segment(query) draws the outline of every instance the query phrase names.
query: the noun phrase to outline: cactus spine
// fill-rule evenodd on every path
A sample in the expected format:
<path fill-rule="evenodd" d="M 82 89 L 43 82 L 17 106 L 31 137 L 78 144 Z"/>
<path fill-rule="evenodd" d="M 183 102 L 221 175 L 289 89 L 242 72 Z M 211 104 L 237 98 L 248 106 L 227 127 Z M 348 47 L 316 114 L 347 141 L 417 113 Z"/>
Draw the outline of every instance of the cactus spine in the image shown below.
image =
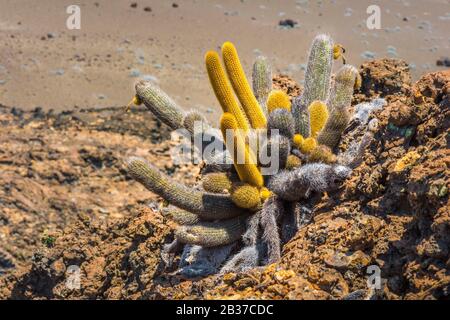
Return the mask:
<path fill-rule="evenodd" d="M 216 173 L 211 173 L 207 174 L 202 177 L 202 185 L 205 191 L 215 193 L 225 193 L 230 191 L 232 186 L 232 182 L 229 174 L 222 172 L 214 172 Z"/>
<path fill-rule="evenodd" d="M 180 224 L 185 225 L 192 225 L 197 223 L 200 221 L 199 216 L 195 214 L 181 209 L 175 208 L 166 208 L 162 210 L 162 214 L 166 217 Z"/>
<path fill-rule="evenodd" d="M 225 66 L 229 79 L 240 102 L 253 129 L 266 128 L 266 119 L 264 114 L 255 97 L 247 80 L 241 64 L 236 50 L 233 44 L 229 42 L 225 42 L 222 47 L 222 53 Z"/>
<path fill-rule="evenodd" d="M 291 110 L 291 102 L 289 97 L 284 91 L 280 90 L 272 90 L 269 95 L 267 102 L 267 106 L 269 114 L 273 112 L 276 109 L 280 108 L 285 109 L 290 112 Z"/>
<path fill-rule="evenodd" d="M 216 219 L 224 219 L 244 213 L 244 211 L 235 205 L 228 196 L 201 192 L 177 183 L 170 179 L 144 160 L 137 158 L 131 158 L 128 163 L 128 171 L 132 177 L 143 185 L 149 190 L 157 194 L 167 201 L 171 204 L 180 208 L 199 215 L 203 219 L 207 220 Z"/>
<path fill-rule="evenodd" d="M 232 154 L 234 165 L 237 172 L 241 180 L 257 187 L 262 187 L 264 182 L 263 178 L 254 160 L 254 156 L 246 145 L 244 139 L 240 134 L 237 122 L 234 116 L 230 113 L 224 113 L 221 118 L 220 125 L 227 148 Z M 227 136 L 227 131 L 232 133 L 233 138 L 231 141 Z M 243 164 L 239 156 L 243 154 L 244 155 Z"/>
<path fill-rule="evenodd" d="M 305 137 L 309 137 L 309 129 L 307 112 L 306 108 L 315 100 L 326 101 L 328 97 L 331 79 L 331 71 L 333 59 L 333 43 L 330 37 L 326 35 L 318 35 L 313 41 L 309 54 L 306 73 L 305 74 L 305 85 L 303 94 L 295 100 L 292 111 L 296 122 L 296 129 L 297 133 L 301 134 Z"/>
<path fill-rule="evenodd" d="M 343 132 L 350 121 L 350 115 L 347 108 L 350 106 L 354 90 L 359 74 L 356 68 L 350 65 L 344 65 L 338 72 L 335 78 L 333 89 L 332 89 L 329 101 L 329 106 L 331 114 L 324 128 L 318 137 L 318 142 L 329 147 L 329 148 L 334 149 L 337 145 Z"/>
<path fill-rule="evenodd" d="M 253 65 L 252 79 L 253 91 L 256 99 L 266 115 L 268 113 L 266 105 L 267 103 L 267 98 L 272 88 L 272 73 L 270 64 L 267 58 L 263 56 L 258 56 Z"/>
<path fill-rule="evenodd" d="M 314 100 L 327 101 L 330 86 L 331 74 L 331 70 L 333 59 L 333 42 L 329 36 L 325 35 L 318 35 L 313 41 L 308 58 L 307 69 L 305 75 L 305 87 L 302 96 L 302 105 L 309 106 Z"/>
<path fill-rule="evenodd" d="M 240 128 L 246 131 L 250 128 L 244 112 L 237 102 L 233 94 L 231 85 L 221 64 L 219 56 L 215 51 L 209 51 L 205 56 L 205 61 L 209 79 L 218 101 L 221 105 L 223 111 L 233 114 Z"/>
<path fill-rule="evenodd" d="M 135 86 L 137 99 L 137 102 L 141 102 L 160 120 L 174 130 L 182 128 L 183 124 L 184 113 L 180 107 L 163 91 L 158 87 L 149 81 L 138 81 Z"/>
<path fill-rule="evenodd" d="M 256 208 L 260 202 L 260 194 L 259 190 L 255 187 L 251 185 L 244 183 L 237 183 L 232 186 L 231 192 L 231 199 L 238 207 L 248 209 Z"/>
<path fill-rule="evenodd" d="M 268 129 L 271 131 L 275 129 L 278 130 L 279 134 L 284 136 L 288 138 L 292 138 L 295 133 L 295 129 L 294 120 L 291 113 L 284 109 L 276 109 L 270 113 L 268 119 Z"/>
<path fill-rule="evenodd" d="M 176 239 L 183 243 L 195 245 L 199 245 L 203 247 L 213 247 L 232 243 L 240 238 L 245 231 L 246 225 L 246 219 L 248 215 L 240 216 L 231 219 L 218 221 L 219 222 L 201 222 L 192 226 L 182 226 L 176 230 L 175 235 Z"/>
<path fill-rule="evenodd" d="M 316 138 L 318 134 L 322 129 L 325 125 L 326 122 L 328 118 L 328 112 L 327 107 L 325 103 L 321 101 L 313 101 L 309 107 L 308 109 L 309 111 L 310 116 L 311 136 L 312 138 Z"/>

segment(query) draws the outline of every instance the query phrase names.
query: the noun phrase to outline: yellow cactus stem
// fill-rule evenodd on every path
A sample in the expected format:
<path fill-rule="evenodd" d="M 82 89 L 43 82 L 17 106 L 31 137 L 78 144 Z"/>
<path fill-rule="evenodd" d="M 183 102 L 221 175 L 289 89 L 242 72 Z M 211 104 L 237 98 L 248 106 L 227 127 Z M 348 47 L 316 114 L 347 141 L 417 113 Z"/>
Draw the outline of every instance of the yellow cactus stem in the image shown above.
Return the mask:
<path fill-rule="evenodd" d="M 208 51 L 205 56 L 205 60 L 208 76 L 214 92 L 224 112 L 228 112 L 234 115 L 241 130 L 248 131 L 249 129 L 248 122 L 244 112 L 237 102 L 233 93 L 231 85 L 221 64 L 219 56 L 216 51 Z"/>
<path fill-rule="evenodd" d="M 138 96 L 136 94 L 132 99 L 127 105 L 125 109 L 126 112 L 129 112 L 131 108 L 132 105 L 141 105 L 142 103 L 142 102 Z"/>
<path fill-rule="evenodd" d="M 220 120 L 220 127 L 228 150 L 232 155 L 235 168 L 241 181 L 248 183 L 259 188 L 263 187 L 264 180 L 254 160 L 255 157 L 247 145 L 246 147 L 244 138 L 239 133 L 238 125 L 235 117 L 230 113 L 224 113 Z M 227 131 L 232 130 L 234 140 L 230 141 L 230 137 L 227 137 Z M 243 154 L 244 159 L 241 159 Z"/>
<path fill-rule="evenodd" d="M 280 90 L 272 90 L 269 94 L 269 96 L 267 102 L 268 113 L 270 114 L 274 109 L 280 108 L 285 109 L 290 112 L 291 110 L 291 102 L 289 97 L 284 91 Z"/>
<path fill-rule="evenodd" d="M 254 95 L 246 77 L 237 53 L 237 50 L 231 42 L 225 42 L 222 47 L 222 53 L 225 66 L 229 79 L 250 123 L 252 128 L 257 129 L 262 128 L 260 129 L 266 128 L 267 121 L 263 111 Z"/>
<path fill-rule="evenodd" d="M 296 168 L 301 166 L 301 159 L 294 155 L 289 155 L 287 159 L 285 168 L 288 170 L 292 170 Z"/>
<path fill-rule="evenodd" d="M 397 161 L 393 170 L 395 172 L 401 172 L 413 166 L 421 156 L 417 151 L 411 151 L 407 153 L 407 154 Z"/>
<path fill-rule="evenodd" d="M 301 134 L 295 134 L 293 137 L 293 142 L 294 146 L 298 149 L 300 149 L 303 144 L 305 139 L 304 138 Z"/>
<path fill-rule="evenodd" d="M 326 124 L 328 117 L 328 110 L 326 105 L 323 101 L 316 100 L 311 103 L 308 109 L 309 110 L 310 118 L 311 137 L 316 138 L 318 134 Z"/>
<path fill-rule="evenodd" d="M 235 205 L 241 208 L 248 209 L 257 207 L 260 203 L 260 194 L 259 189 L 249 184 L 240 182 L 233 185 L 231 191 L 231 199 Z"/>
<path fill-rule="evenodd" d="M 306 138 L 303 143 L 299 148 L 302 153 L 306 154 L 310 154 L 317 146 L 317 141 L 315 138 L 309 137 L 310 138 Z"/>
<path fill-rule="evenodd" d="M 333 56 L 334 60 L 336 60 L 340 58 L 342 58 L 343 62 L 343 64 L 346 64 L 346 60 L 344 54 L 346 52 L 345 48 L 341 45 L 339 44 L 335 44 L 333 48 Z"/>

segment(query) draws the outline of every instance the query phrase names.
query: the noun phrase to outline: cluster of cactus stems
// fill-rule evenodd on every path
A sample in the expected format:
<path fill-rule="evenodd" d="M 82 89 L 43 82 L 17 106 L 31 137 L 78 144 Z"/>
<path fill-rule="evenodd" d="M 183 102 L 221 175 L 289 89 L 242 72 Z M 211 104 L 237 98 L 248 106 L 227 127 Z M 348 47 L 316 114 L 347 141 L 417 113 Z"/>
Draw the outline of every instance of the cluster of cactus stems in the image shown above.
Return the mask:
<path fill-rule="evenodd" d="M 272 90 L 271 68 L 267 58 L 258 56 L 253 66 L 252 85 L 248 82 L 234 45 L 228 41 L 222 45 L 222 59 L 216 51 L 208 51 L 205 56 L 206 69 L 214 93 L 223 111 L 220 121 L 220 130 L 212 135 L 226 146 L 226 151 L 208 158 L 202 172 L 201 185 L 197 188 L 189 188 L 174 181 L 143 159 L 135 158 L 128 159 L 128 170 L 131 176 L 151 191 L 162 197 L 170 205 L 162 210 L 163 215 L 179 224 L 174 241 L 165 246 L 164 255 L 174 255 L 182 250 L 179 272 L 187 276 L 201 276 L 218 272 L 239 271 L 277 261 L 281 256 L 281 248 L 310 217 L 309 202 L 312 198 L 338 189 L 360 162 L 365 149 L 369 145 L 376 127 L 376 119 L 368 122 L 370 112 L 382 106 L 382 101 L 368 103 L 353 114 L 349 110 L 354 90 L 362 83 L 356 67 L 344 64 L 333 77 L 332 72 L 333 61 L 340 57 L 341 49 L 328 35 L 319 35 L 314 40 L 309 53 L 303 93 L 292 101 L 286 93 L 280 90 Z M 204 132 L 212 128 L 197 111 L 185 112 L 159 88 L 150 82 L 141 81 L 136 84 L 135 104 L 143 104 L 158 118 L 174 130 L 183 128 L 194 136 L 194 124 L 201 121 Z M 258 152 L 249 147 L 249 137 L 255 129 L 266 129 L 268 134 L 266 146 L 269 151 L 277 150 L 278 171 L 267 176 L 262 173 L 267 164 L 262 161 Z M 349 148 L 343 152 L 337 153 L 337 148 L 343 134 L 352 134 L 353 130 L 348 127 L 358 128 L 360 134 L 356 134 Z M 223 162 L 227 157 L 232 160 L 232 166 Z"/>

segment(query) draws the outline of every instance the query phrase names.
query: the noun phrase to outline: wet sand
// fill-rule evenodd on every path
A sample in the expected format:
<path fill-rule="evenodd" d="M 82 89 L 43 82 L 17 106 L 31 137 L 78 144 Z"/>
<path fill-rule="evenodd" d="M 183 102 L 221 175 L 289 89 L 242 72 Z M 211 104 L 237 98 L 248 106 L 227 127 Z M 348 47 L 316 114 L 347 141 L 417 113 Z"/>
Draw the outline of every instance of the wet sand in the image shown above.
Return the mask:
<path fill-rule="evenodd" d="M 357 66 L 371 57 L 398 57 L 410 63 L 415 80 L 424 73 L 445 68 L 436 66 L 436 59 L 450 55 L 450 2 L 446 0 L 412 1 L 314 1 L 310 0 L 288 1 L 197 1 L 193 0 L 177 1 L 86 1 L 77 1 L 81 8 L 81 30 L 66 29 L 66 7 L 74 1 L 28 0 L 0 0 L 0 104 L 30 109 L 37 107 L 59 110 L 124 105 L 130 100 L 134 92 L 133 85 L 136 80 L 143 77 L 155 81 L 186 109 L 198 108 L 211 119 L 217 119 L 219 107 L 211 90 L 204 67 L 203 57 L 206 50 L 219 49 L 222 42 L 229 40 L 235 43 L 248 75 L 253 59 L 260 53 L 270 58 L 276 72 L 286 73 L 301 82 L 308 46 L 316 33 L 327 32 L 347 49 L 346 57 L 348 62 Z M 368 30 L 366 26 L 366 8 L 371 2 L 381 7 L 381 30 Z M 277 24 L 284 19 L 292 19 L 299 23 L 293 28 L 282 28 Z"/>

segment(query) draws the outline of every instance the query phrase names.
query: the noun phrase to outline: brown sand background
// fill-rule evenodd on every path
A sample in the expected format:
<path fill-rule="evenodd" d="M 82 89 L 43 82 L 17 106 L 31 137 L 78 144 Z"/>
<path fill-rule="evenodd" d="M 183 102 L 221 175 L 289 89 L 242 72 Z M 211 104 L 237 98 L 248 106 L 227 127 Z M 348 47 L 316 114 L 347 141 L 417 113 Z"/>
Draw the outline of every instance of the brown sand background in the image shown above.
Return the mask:
<path fill-rule="evenodd" d="M 397 56 L 410 63 L 415 78 L 426 72 L 443 69 L 435 65 L 438 58 L 450 55 L 450 0 L 356 1 L 348 0 L 324 1 L 300 0 L 296 1 L 188 0 L 178 1 L 78 0 L 0 0 L 0 104 L 28 109 L 39 107 L 58 110 L 125 105 L 133 95 L 133 84 L 140 77 L 152 78 L 184 108 L 199 108 L 211 119 L 217 119 L 219 107 L 210 88 L 203 62 L 204 53 L 211 49 L 218 49 L 225 40 L 235 42 L 248 75 L 253 60 L 260 52 L 270 58 L 276 71 L 288 74 L 301 81 L 309 44 L 316 33 L 327 32 L 347 49 L 347 62 L 358 66 L 368 58 L 362 56 L 365 51 L 373 52 L 376 58 Z M 369 4 L 378 4 L 382 11 L 382 30 L 368 30 L 366 26 L 366 9 Z M 66 25 L 66 6 L 77 3 L 81 8 L 81 30 L 67 30 Z M 278 26 L 278 21 L 289 18 L 299 23 L 295 28 L 285 29 Z M 138 3 L 135 9 L 129 5 L 134 2 Z"/>

